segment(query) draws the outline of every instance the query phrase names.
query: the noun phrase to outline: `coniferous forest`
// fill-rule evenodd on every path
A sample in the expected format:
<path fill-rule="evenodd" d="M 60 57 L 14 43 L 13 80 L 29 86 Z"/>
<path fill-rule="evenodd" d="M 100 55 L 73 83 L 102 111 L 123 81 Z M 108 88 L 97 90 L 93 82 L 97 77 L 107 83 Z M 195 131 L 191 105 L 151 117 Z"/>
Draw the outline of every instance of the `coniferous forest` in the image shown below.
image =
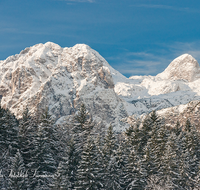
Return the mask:
<path fill-rule="evenodd" d="M 179 122 L 174 128 L 166 126 L 163 119 L 158 117 L 154 111 L 147 116 L 143 121 L 139 121 L 129 127 L 126 131 L 119 133 L 113 132 L 113 125 L 106 128 L 101 124 L 95 123 L 83 104 L 82 104 L 77 114 L 63 125 L 55 125 L 55 123 L 49 114 L 48 109 L 44 110 L 40 110 L 34 114 L 30 114 L 28 109 L 25 110 L 22 118 L 18 120 L 10 111 L 0 107 L 0 189 L 11 190 L 51 190 L 141 190 L 145 189 L 150 190 L 181 190 L 200 189 L 200 134 L 188 119 L 184 126 L 180 126 Z"/>

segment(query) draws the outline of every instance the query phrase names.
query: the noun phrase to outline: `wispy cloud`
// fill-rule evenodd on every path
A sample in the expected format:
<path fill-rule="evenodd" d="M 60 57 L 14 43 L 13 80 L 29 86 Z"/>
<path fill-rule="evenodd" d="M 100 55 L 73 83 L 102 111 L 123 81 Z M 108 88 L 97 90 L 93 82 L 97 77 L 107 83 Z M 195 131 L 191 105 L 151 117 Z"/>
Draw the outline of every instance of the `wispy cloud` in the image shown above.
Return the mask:
<path fill-rule="evenodd" d="M 136 5 L 132 5 L 130 6 L 137 7 L 145 8 L 154 9 L 160 9 L 171 10 L 176 11 L 191 12 L 200 12 L 199 10 L 191 9 L 187 7 L 178 7 L 166 5 L 156 4 L 134 4 Z"/>
<path fill-rule="evenodd" d="M 158 73 L 158 71 L 156 67 L 156 65 L 160 65 L 161 64 L 160 62 L 146 61 L 134 60 L 133 59 L 132 64 L 128 63 L 122 64 L 115 66 L 115 69 L 122 73 L 123 74 L 130 76 L 137 75 L 154 75 Z"/>
<path fill-rule="evenodd" d="M 165 46 L 172 52 L 175 57 L 183 54 L 187 53 L 191 55 L 200 63 L 200 45 L 199 47 L 200 41 L 197 41 L 193 42 L 176 42 L 172 44 L 168 45 Z"/>
<path fill-rule="evenodd" d="M 94 3 L 96 1 L 94 0 L 57 0 L 55 1 L 60 1 L 73 2 L 81 2 L 84 3 L 82 2 Z"/>
<path fill-rule="evenodd" d="M 168 65 L 170 61 L 167 56 L 156 55 L 156 52 L 155 54 L 147 52 L 127 52 L 122 54 L 117 57 L 111 57 L 105 58 L 109 61 L 107 62 L 112 61 L 110 62 L 115 63 L 115 69 L 116 69 L 123 74 L 127 76 L 138 75 L 155 75 L 159 73 L 162 68 L 163 64 L 166 65 Z"/>
<path fill-rule="evenodd" d="M 2 51 L 6 49 L 12 49 L 18 47 L 22 46 L 20 45 L 22 44 L 8 44 L 4 45 L 0 45 L 0 51 Z"/>
<path fill-rule="evenodd" d="M 135 68 L 129 69 L 128 67 L 126 68 L 120 68 L 122 69 L 118 68 L 118 69 L 120 72 L 121 73 L 127 76 L 128 74 L 128 76 L 141 75 L 149 75 L 151 73 L 155 73 L 156 71 L 157 70 L 152 68 L 151 70 L 147 70 L 142 68 Z"/>

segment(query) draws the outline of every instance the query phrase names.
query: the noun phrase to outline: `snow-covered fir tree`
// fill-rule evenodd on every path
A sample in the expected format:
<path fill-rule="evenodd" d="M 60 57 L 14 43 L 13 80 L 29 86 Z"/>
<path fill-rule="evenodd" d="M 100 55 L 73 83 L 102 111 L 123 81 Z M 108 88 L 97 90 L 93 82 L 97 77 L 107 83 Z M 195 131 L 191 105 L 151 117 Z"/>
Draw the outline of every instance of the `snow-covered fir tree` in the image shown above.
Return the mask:
<path fill-rule="evenodd" d="M 74 188 L 75 184 L 77 181 L 77 171 L 80 159 L 78 153 L 75 148 L 75 143 L 73 139 L 73 138 L 69 141 L 68 146 L 68 158 L 69 156 L 68 163 L 68 173 L 67 173 L 71 186 L 72 190 Z"/>
<path fill-rule="evenodd" d="M 0 169 L 1 173 L 3 176 L 3 180 L 1 184 L 0 185 L 1 188 L 8 188 L 8 185 L 10 169 L 12 161 L 12 159 L 15 155 L 19 146 L 18 141 L 18 121 L 14 115 L 8 110 L 4 110 L 3 108 L 0 108 L 0 149 L 1 147 L 0 156 Z"/>
<path fill-rule="evenodd" d="M 146 178 L 147 174 L 145 166 L 145 162 L 141 159 L 140 158 L 133 149 L 128 156 L 128 162 L 126 166 L 126 174 L 125 178 L 126 182 L 126 189 L 130 190 L 137 189 L 143 189 L 145 187 L 146 183 Z"/>
<path fill-rule="evenodd" d="M 128 190 L 139 189 L 172 189 L 199 189 L 200 137 L 199 131 L 188 120 L 184 126 L 180 126 L 179 122 L 174 128 L 166 127 L 163 120 L 157 116 L 155 111 L 149 114 L 144 120 L 132 125 L 123 133 L 116 134 L 110 124 L 106 132 L 99 131 L 97 125 L 93 122 L 83 103 L 74 117 L 73 121 L 66 125 L 55 125 L 48 112 L 48 109 L 38 112 L 31 116 L 27 108 L 19 121 L 8 110 L 0 109 L 0 167 L 3 178 L 1 178 L 0 189 L 63 189 L 85 189 L 124 189 Z M 23 178 L 14 178 L 19 172 L 28 170 L 28 182 Z M 13 178 L 8 177 L 12 170 Z"/>
<path fill-rule="evenodd" d="M 69 171 L 68 175 L 73 189 L 77 181 L 77 170 L 78 166 L 80 163 L 84 145 L 87 141 L 88 136 L 89 136 L 94 125 L 93 121 L 90 115 L 85 106 L 86 105 L 82 103 L 79 109 L 75 115 L 74 116 L 72 122 L 69 123 L 71 124 L 68 124 L 67 128 L 72 128 L 68 131 L 71 131 L 70 137 L 68 142 L 68 146 L 69 166 Z"/>
<path fill-rule="evenodd" d="M 27 172 L 25 168 L 24 162 L 19 150 L 18 150 L 14 158 L 12 158 L 12 163 L 10 168 L 9 181 L 9 185 L 8 189 L 13 190 L 13 189 L 17 190 L 28 189 L 28 176 Z"/>
<path fill-rule="evenodd" d="M 178 158 L 177 154 L 179 151 L 179 147 L 176 140 L 176 135 L 173 133 L 172 133 L 169 138 L 167 142 L 165 148 L 164 146 L 164 151 L 160 161 L 160 167 L 159 167 L 157 176 L 159 176 L 160 180 L 160 181 L 159 185 L 162 186 L 164 185 L 165 181 L 170 180 L 171 184 L 171 187 L 173 187 L 173 189 L 178 189 L 180 188 L 179 183 L 180 176 L 179 171 L 179 166 L 178 162 L 179 156 Z"/>
<path fill-rule="evenodd" d="M 57 170 L 54 174 L 53 182 L 50 186 L 52 190 L 68 190 L 72 188 L 71 183 L 69 179 L 68 172 L 68 167 L 69 163 L 68 162 L 68 158 L 63 158 L 63 161 L 60 162 L 57 168 Z"/>
<path fill-rule="evenodd" d="M 49 185 L 52 179 L 52 175 L 56 172 L 57 164 L 55 157 L 55 151 L 58 147 L 59 149 L 57 142 L 58 140 L 54 138 L 54 129 L 53 122 L 49 114 L 48 115 L 48 110 L 45 110 L 41 116 L 41 117 L 37 123 L 37 130 L 32 134 L 31 139 L 31 146 L 35 148 L 31 151 L 31 157 L 30 161 L 28 165 L 29 170 L 31 170 L 30 179 L 31 188 L 48 188 Z M 46 176 L 48 177 L 43 177 Z"/>
<path fill-rule="evenodd" d="M 156 138 L 157 132 L 158 129 L 161 124 L 162 121 L 161 120 L 157 115 L 155 111 L 153 111 L 153 112 L 146 116 L 146 117 L 142 123 L 142 125 L 140 133 L 141 137 L 140 136 L 141 140 L 141 145 L 139 150 L 142 154 L 144 148 L 147 144 L 148 141 L 151 137 L 151 141 L 154 139 L 152 138 Z"/>
<path fill-rule="evenodd" d="M 34 145 L 30 142 L 32 142 L 32 138 L 36 132 L 37 126 L 35 122 L 34 123 L 34 119 L 30 114 L 28 108 L 26 108 L 21 119 L 19 121 L 19 141 L 20 151 L 22 155 L 25 165 L 25 166 L 30 162 L 31 154 L 32 150 L 34 149 Z"/>
<path fill-rule="evenodd" d="M 98 152 L 93 140 L 91 136 L 88 136 L 88 138 L 87 142 L 84 146 L 82 154 L 81 159 L 77 172 L 77 181 L 75 187 L 75 189 L 86 190 L 97 190 L 103 188 L 102 177 L 101 173 L 102 169 L 100 163 L 98 163 Z"/>

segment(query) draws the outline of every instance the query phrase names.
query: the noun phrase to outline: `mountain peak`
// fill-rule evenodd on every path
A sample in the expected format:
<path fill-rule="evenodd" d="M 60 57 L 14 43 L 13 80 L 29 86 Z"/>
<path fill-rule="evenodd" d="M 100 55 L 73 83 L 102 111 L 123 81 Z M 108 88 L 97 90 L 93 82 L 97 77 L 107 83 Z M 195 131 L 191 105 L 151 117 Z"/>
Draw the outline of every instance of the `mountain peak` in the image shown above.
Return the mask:
<path fill-rule="evenodd" d="M 91 49 L 90 46 L 89 46 L 85 44 L 77 44 L 73 46 L 73 48 L 82 49 Z"/>
<path fill-rule="evenodd" d="M 200 70 L 199 64 L 198 64 L 197 60 L 190 55 L 188 54 L 183 54 L 172 61 L 166 69 L 161 73 L 156 76 L 159 77 L 163 79 L 175 80 L 179 80 L 180 79 L 185 80 L 189 82 L 191 82 L 198 78 L 199 78 Z"/>
<path fill-rule="evenodd" d="M 51 49 L 56 49 L 54 48 L 59 49 L 61 48 L 58 44 L 51 42 L 47 42 L 43 45 L 46 47 L 50 48 Z"/>
<path fill-rule="evenodd" d="M 77 111 L 82 102 L 86 105 L 87 109 L 93 114 L 93 118 L 98 122 L 102 121 L 105 125 L 112 123 L 116 130 L 120 130 L 120 128 L 125 126 L 121 121 L 124 117 L 128 116 L 124 103 L 117 95 L 114 90 L 114 85 L 110 69 L 114 70 L 99 53 L 94 50 L 87 45 L 83 44 L 78 44 L 72 47 L 65 47 L 63 48 L 56 44 L 51 42 L 43 44 L 42 43 L 26 48 L 16 55 L 8 57 L 5 61 L 0 61 L 0 99 L 2 107 L 10 109 L 17 117 L 21 117 L 24 110 L 27 106 L 31 113 L 33 113 L 38 109 L 48 107 L 51 115 L 58 123 L 62 123 L 69 116 Z"/>

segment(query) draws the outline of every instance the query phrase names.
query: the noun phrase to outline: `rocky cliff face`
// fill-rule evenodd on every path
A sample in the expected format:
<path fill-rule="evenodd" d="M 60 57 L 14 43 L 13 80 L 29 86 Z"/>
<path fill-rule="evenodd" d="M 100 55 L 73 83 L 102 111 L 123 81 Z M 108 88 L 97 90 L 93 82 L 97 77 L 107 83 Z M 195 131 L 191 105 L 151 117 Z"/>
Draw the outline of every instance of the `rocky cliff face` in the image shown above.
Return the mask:
<path fill-rule="evenodd" d="M 108 63 L 95 51 L 86 45 L 77 45 L 71 48 L 63 48 L 53 43 L 49 42 L 45 44 L 39 44 L 24 50 L 18 55 L 9 57 L 4 61 L 0 61 L 0 95 L 2 95 L 1 105 L 5 108 L 9 108 L 14 114 L 20 117 L 26 105 L 32 113 L 37 109 L 44 108 L 48 106 L 51 114 L 60 122 L 64 119 L 65 116 L 75 113 L 80 106 L 81 102 L 85 103 L 86 107 L 97 121 L 102 121 L 107 124 L 112 123 L 118 131 L 124 125 L 120 120 L 128 115 L 127 113 L 122 100 L 117 96 L 114 90 L 114 85 L 111 73 L 108 67 Z"/>

